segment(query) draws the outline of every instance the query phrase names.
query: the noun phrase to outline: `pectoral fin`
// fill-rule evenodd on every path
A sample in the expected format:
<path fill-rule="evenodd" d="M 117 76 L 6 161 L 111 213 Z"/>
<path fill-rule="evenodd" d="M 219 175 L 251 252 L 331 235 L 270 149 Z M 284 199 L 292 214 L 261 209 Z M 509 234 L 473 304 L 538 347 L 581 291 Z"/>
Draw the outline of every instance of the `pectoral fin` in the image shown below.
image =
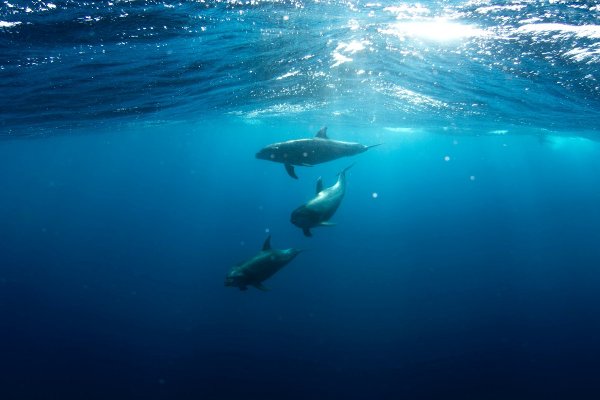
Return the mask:
<path fill-rule="evenodd" d="M 298 179 L 297 175 L 295 173 L 294 166 L 286 163 L 285 166 L 286 171 L 292 178 L 297 179 Z"/>
<path fill-rule="evenodd" d="M 263 283 L 256 283 L 258 284 L 254 284 L 253 286 L 258 289 L 262 291 L 266 291 L 264 292 L 271 290 L 269 289 L 263 285 L 261 284 Z"/>
<path fill-rule="evenodd" d="M 312 233 L 311 233 L 309 228 L 303 228 L 303 232 L 306 237 L 312 237 Z"/>

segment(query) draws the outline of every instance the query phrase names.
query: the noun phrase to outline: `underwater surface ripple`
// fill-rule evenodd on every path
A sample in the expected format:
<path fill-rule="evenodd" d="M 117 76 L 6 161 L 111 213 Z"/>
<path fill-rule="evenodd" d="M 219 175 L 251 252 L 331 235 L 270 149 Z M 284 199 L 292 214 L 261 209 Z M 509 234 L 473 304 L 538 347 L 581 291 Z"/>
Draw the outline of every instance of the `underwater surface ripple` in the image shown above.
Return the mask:
<path fill-rule="evenodd" d="M 109 123 L 114 119 L 127 122 L 142 118 L 161 120 L 193 120 L 204 116 L 228 114 L 251 120 L 277 116 L 330 119 L 342 116 L 354 124 L 382 123 L 391 125 L 453 127 L 467 131 L 508 125 L 529 126 L 557 130 L 598 131 L 596 122 L 600 116 L 600 7 L 592 2 L 566 1 L 455 1 L 414 3 L 343 1 L 82 1 L 39 1 L 5 2 L 0 5 L 0 135 L 51 133 L 53 128 L 67 129 Z"/>

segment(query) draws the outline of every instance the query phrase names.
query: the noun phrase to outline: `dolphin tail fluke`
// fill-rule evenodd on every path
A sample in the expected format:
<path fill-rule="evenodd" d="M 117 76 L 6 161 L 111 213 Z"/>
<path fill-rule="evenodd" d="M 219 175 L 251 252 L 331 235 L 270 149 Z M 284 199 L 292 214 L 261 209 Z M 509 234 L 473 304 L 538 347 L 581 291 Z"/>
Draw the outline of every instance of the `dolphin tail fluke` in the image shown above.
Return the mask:
<path fill-rule="evenodd" d="M 298 178 L 295 172 L 294 167 L 293 165 L 289 164 L 285 164 L 285 168 L 288 175 L 295 179 L 299 179 Z"/>
<path fill-rule="evenodd" d="M 354 163 L 351 164 L 343 169 L 338 175 L 345 176 L 346 171 L 353 167 L 356 164 Z"/>
<path fill-rule="evenodd" d="M 304 227 L 303 232 L 306 237 L 312 237 L 312 233 L 311 233 L 309 228 L 305 228 Z"/>

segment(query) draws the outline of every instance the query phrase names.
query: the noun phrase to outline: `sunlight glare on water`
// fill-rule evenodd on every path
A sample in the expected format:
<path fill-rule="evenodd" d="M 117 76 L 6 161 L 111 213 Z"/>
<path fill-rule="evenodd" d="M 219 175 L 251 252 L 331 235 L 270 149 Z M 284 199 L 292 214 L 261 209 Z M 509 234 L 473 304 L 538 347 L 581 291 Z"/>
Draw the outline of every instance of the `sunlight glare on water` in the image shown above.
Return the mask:
<path fill-rule="evenodd" d="M 597 66 L 600 61 L 600 7 L 589 2 L 561 1 L 544 2 L 518 1 L 363 2 L 354 0 L 310 1 L 281 0 L 168 2 L 153 0 L 99 3 L 93 8 L 76 1 L 50 3 L 30 2 L 28 7 L 12 1 L 0 10 L 0 42 L 5 50 L 0 60 L 0 78 L 9 83 L 0 92 L 0 134 L 17 135 L 83 127 L 116 120 L 129 122 L 146 116 L 158 120 L 194 120 L 201 116 L 233 115 L 251 125 L 283 117 L 303 120 L 342 121 L 346 124 L 444 128 L 457 127 L 463 131 L 494 130 L 513 125 L 538 126 L 553 130 L 596 130 L 600 100 Z"/>
<path fill-rule="evenodd" d="M 487 35 L 485 31 L 470 25 L 466 25 L 449 21 L 443 18 L 436 18 L 422 21 L 399 22 L 392 24 L 387 28 L 381 30 L 381 33 L 396 36 L 402 39 L 409 37 L 414 38 L 419 38 L 431 41 L 442 42 L 452 42 L 467 38 L 479 37 L 483 37 Z"/>

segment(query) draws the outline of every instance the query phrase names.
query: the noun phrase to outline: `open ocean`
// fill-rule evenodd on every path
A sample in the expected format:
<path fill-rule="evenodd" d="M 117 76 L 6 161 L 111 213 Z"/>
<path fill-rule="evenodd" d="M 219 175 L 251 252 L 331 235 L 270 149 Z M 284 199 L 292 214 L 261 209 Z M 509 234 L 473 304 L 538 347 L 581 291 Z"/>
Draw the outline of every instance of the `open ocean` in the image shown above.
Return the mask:
<path fill-rule="evenodd" d="M 228 399 L 600 400 L 600 4 L 595 1 L 555 0 L 387 1 L 195 0 L 1 0 L 0 5 L 0 400 Z M 381 145 L 362 154 L 310 167 L 295 167 L 299 180 L 290 179 L 282 164 L 256 159 L 256 152 L 270 143 L 312 137 L 325 125 L 330 139 Z M 269 234 L 273 247 L 305 250 L 264 284 L 270 291 L 224 287 L 225 276 L 232 267 L 258 253 Z M 340 171 L 354 162 L 347 174 L 347 192 L 329 227 L 317 227 L 310 238 L 290 222 L 290 212 L 314 196 L 317 178 L 331 187 Z"/>

